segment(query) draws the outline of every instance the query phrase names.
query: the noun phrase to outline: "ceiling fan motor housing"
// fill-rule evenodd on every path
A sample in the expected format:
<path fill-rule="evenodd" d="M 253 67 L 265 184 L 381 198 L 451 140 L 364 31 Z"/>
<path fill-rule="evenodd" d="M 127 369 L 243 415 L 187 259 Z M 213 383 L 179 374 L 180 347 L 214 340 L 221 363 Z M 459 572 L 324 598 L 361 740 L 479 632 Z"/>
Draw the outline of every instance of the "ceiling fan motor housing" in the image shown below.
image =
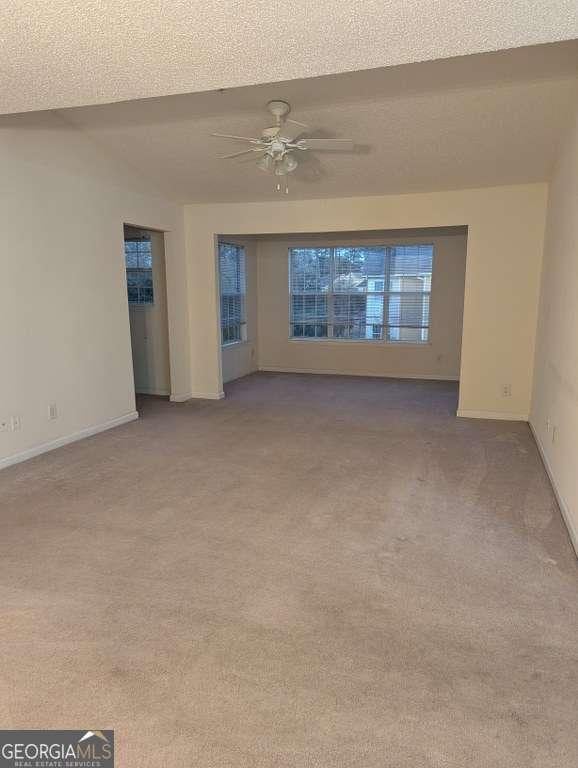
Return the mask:
<path fill-rule="evenodd" d="M 287 102 L 279 100 L 272 100 L 267 103 L 267 108 L 275 117 L 279 121 L 284 117 L 288 115 L 290 111 L 290 106 Z"/>

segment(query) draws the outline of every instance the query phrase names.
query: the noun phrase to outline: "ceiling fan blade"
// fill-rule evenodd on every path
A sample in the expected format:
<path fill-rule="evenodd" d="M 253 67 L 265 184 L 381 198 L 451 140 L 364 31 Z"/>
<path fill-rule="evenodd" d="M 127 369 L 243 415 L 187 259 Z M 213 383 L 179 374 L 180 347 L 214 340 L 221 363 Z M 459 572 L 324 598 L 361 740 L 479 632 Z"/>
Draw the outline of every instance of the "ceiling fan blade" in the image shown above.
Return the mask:
<path fill-rule="evenodd" d="M 307 125 L 291 120 L 286 120 L 281 126 L 279 132 L 280 136 L 292 142 L 307 129 Z"/>
<path fill-rule="evenodd" d="M 296 142 L 299 149 L 325 150 L 350 151 L 354 149 L 354 144 L 353 140 L 347 139 L 312 138 L 305 138 Z"/>
<path fill-rule="evenodd" d="M 217 133 L 210 134 L 215 137 L 225 138 L 230 139 L 243 141 L 247 141 L 251 143 L 260 144 L 264 143 L 259 139 L 251 137 L 246 137 L 234 135 L 225 134 Z"/>
<path fill-rule="evenodd" d="M 258 153 L 263 153 L 267 151 L 265 148 L 255 147 L 252 148 L 233 153 L 225 155 L 219 155 L 217 159 L 229 159 L 238 157 L 244 155 L 257 152 Z"/>
<path fill-rule="evenodd" d="M 310 127 L 306 124 L 291 118 L 286 117 L 286 122 L 293 123 L 293 124 L 301 126 L 302 128 L 306 128 Z"/>

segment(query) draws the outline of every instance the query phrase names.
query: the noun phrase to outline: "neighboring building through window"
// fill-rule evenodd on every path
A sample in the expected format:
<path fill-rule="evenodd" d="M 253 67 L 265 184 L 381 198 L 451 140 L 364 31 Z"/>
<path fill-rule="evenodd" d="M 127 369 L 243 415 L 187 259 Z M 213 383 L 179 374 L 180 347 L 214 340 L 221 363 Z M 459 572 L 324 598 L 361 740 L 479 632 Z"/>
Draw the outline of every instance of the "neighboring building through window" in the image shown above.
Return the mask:
<path fill-rule="evenodd" d="M 429 340 L 431 283 L 433 263 L 433 246 L 428 244 L 413 245 L 298 248 L 289 248 L 290 298 L 290 334 L 291 338 L 359 340 L 412 343 L 424 343 Z"/>
<path fill-rule="evenodd" d="M 219 244 L 220 301 L 221 319 L 221 337 L 223 345 L 240 342 L 246 340 L 246 326 L 245 303 L 246 284 L 245 269 L 245 252 L 242 246 L 223 242 Z"/>
<path fill-rule="evenodd" d="M 130 305 L 149 305 L 154 303 L 151 242 L 149 234 L 137 237 L 125 238 L 125 256 L 128 300 Z"/>

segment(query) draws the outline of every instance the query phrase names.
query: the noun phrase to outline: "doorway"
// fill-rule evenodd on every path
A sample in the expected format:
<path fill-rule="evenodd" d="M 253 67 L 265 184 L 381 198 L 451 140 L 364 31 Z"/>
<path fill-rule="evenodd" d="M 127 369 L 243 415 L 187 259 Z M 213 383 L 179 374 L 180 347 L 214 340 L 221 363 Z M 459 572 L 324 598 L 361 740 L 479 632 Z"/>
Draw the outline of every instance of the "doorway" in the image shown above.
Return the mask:
<path fill-rule="evenodd" d="M 170 382 L 169 347 L 167 299 L 164 233 L 125 224 L 124 231 L 124 240 L 127 287 L 135 393 L 168 397 L 171 391 Z"/>

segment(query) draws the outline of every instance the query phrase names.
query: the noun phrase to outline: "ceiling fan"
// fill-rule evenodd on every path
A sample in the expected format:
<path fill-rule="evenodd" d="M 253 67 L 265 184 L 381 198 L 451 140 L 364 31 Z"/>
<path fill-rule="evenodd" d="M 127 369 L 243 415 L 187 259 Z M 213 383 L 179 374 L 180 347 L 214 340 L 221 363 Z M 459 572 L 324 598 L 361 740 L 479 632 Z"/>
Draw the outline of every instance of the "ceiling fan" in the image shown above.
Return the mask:
<path fill-rule="evenodd" d="M 355 143 L 349 139 L 325 138 L 309 138 L 302 135 L 309 126 L 288 117 L 291 109 L 290 105 L 284 101 L 274 100 L 267 103 L 266 107 L 276 120 L 274 125 L 264 128 L 259 138 L 217 133 L 210 134 L 213 136 L 238 141 L 248 142 L 251 146 L 240 151 L 225 155 L 221 155 L 219 159 L 230 159 L 253 153 L 258 158 L 256 164 L 259 169 L 279 177 L 284 177 L 293 172 L 299 165 L 298 154 L 309 150 L 322 151 L 352 151 Z M 278 180 L 277 191 L 281 191 L 281 184 Z M 285 182 L 285 192 L 288 193 L 288 186 Z"/>

